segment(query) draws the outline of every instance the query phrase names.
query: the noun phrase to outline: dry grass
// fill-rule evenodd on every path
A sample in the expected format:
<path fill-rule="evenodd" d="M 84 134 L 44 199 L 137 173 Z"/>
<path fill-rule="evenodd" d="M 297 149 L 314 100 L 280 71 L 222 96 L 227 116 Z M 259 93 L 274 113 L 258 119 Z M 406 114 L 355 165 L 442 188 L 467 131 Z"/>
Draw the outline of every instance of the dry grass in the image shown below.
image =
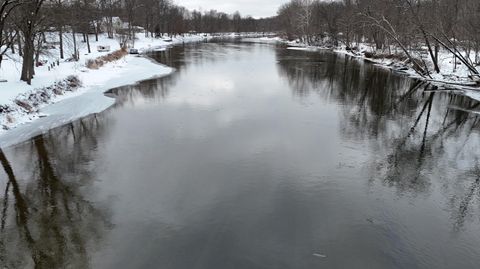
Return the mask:
<path fill-rule="evenodd" d="M 15 103 L 20 107 L 24 109 L 27 113 L 31 113 L 33 111 L 33 107 L 29 104 L 26 102 L 22 100 L 15 100 Z"/>
<path fill-rule="evenodd" d="M 87 60 L 86 65 L 87 68 L 92 69 L 98 69 L 104 65 L 105 64 L 111 62 L 116 61 L 122 58 L 126 55 L 128 54 L 127 50 L 124 48 L 121 49 L 116 51 L 100 57 L 93 59 Z"/>
<path fill-rule="evenodd" d="M 398 54 L 379 53 L 371 52 L 364 52 L 364 54 L 366 58 L 375 59 L 388 59 L 403 62 L 409 59 L 408 58 L 408 57 L 400 53 Z"/>
<path fill-rule="evenodd" d="M 5 113 L 11 112 L 12 110 L 10 106 L 6 105 L 0 105 L 0 114 Z"/>
<path fill-rule="evenodd" d="M 28 93 L 24 94 L 20 96 L 14 101 L 16 105 L 29 114 L 37 111 L 39 106 L 42 104 L 48 103 L 54 96 L 62 95 L 66 92 L 70 92 L 75 90 L 81 86 L 81 82 L 78 77 L 72 75 L 61 81 L 56 82 L 52 85 L 47 87 L 36 89 Z M 0 113 L 8 113 L 13 111 L 10 106 L 6 106 L 0 110 Z"/>
<path fill-rule="evenodd" d="M 13 123 L 14 121 L 13 117 L 12 116 L 7 114 L 6 119 L 7 122 L 9 123 Z"/>
<path fill-rule="evenodd" d="M 364 55 L 366 59 L 370 59 L 374 60 L 378 59 L 382 60 L 383 59 L 388 59 L 393 61 L 394 62 L 400 63 L 404 65 L 411 64 L 411 66 L 410 67 L 414 69 L 418 72 L 425 72 L 417 67 L 422 66 L 423 66 L 423 61 L 419 58 L 414 57 L 410 59 L 405 55 L 402 53 L 393 54 L 383 53 L 368 52 L 364 52 Z M 412 64 L 412 60 L 416 62 Z"/>
<path fill-rule="evenodd" d="M 49 103 L 54 96 L 62 95 L 66 92 L 72 92 L 81 86 L 81 82 L 78 77 L 72 75 L 63 80 L 55 82 L 53 85 L 46 87 L 35 89 L 20 95 L 13 101 L 13 104 L 7 105 L 0 105 L 0 129 L 8 130 L 10 125 L 16 121 L 16 114 L 28 114 L 37 113 L 41 105 Z"/>
<path fill-rule="evenodd" d="M 67 84 L 66 86 L 71 89 L 77 88 L 81 86 L 81 84 L 82 84 L 80 80 L 77 76 L 72 75 L 68 77 L 67 78 L 64 82 Z"/>

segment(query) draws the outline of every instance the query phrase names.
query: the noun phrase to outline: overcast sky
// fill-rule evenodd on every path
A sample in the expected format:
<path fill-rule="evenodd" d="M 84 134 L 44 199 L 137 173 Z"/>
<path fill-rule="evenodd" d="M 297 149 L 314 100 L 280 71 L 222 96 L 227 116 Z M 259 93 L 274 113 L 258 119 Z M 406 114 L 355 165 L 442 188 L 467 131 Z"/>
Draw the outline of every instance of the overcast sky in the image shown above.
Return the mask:
<path fill-rule="evenodd" d="M 216 10 L 228 13 L 232 13 L 238 10 L 243 16 L 250 15 L 256 18 L 263 17 L 267 17 L 275 15 L 278 9 L 283 3 L 288 2 L 288 0 L 175 0 L 176 3 L 187 8 L 187 9 L 191 10 L 195 9 L 205 11 L 205 10 L 216 9 Z"/>

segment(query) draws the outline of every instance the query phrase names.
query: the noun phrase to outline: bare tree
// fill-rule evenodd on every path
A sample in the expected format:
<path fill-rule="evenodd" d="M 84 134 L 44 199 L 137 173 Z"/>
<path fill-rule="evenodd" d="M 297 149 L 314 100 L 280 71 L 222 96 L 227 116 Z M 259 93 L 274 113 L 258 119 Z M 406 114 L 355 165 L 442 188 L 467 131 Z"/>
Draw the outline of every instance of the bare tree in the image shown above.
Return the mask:
<path fill-rule="evenodd" d="M 12 45 L 15 41 L 18 31 L 11 30 L 11 18 L 10 16 L 13 11 L 22 4 L 19 0 L 1 0 L 0 3 L 0 67 L 2 62 L 3 57 L 9 48 L 14 46 Z"/>
<path fill-rule="evenodd" d="M 34 42 L 40 26 L 43 19 L 41 12 L 41 8 L 45 0 L 26 0 L 20 7 L 17 11 L 17 19 L 18 27 L 22 34 L 23 38 L 23 59 L 21 76 L 21 80 L 31 84 L 31 81 L 35 73 L 34 69 L 34 62 L 35 46 Z"/>

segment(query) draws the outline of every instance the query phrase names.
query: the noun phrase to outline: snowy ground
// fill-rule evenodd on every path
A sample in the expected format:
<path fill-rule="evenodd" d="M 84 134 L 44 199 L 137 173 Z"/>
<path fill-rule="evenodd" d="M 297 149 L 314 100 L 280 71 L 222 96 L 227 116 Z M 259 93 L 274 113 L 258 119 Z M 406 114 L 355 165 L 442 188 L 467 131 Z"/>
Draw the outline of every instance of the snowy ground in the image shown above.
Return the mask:
<path fill-rule="evenodd" d="M 36 75 L 32 81 L 32 85 L 28 85 L 19 80 L 21 72 L 21 58 L 16 54 L 8 54 L 0 69 L 0 79 L 5 79 L 9 82 L 0 83 L 0 104 L 6 104 L 10 102 L 18 95 L 27 91 L 51 85 L 55 81 L 63 79 L 69 75 L 77 75 L 82 73 L 86 70 L 85 63 L 88 59 L 93 59 L 108 54 L 109 52 L 98 52 L 96 48 L 98 45 L 111 46 L 111 52 L 120 49 L 119 42 L 115 39 L 109 39 L 104 35 L 100 35 L 98 42 L 94 40 L 93 36 L 90 36 L 91 49 L 91 53 L 87 52 L 86 43 L 78 42 L 80 50 L 80 60 L 77 62 L 68 62 L 60 59 L 60 66 L 54 68 L 49 71 L 48 66 L 49 64 L 59 59 L 59 54 L 58 49 L 53 49 L 49 50 L 42 55 L 40 60 L 47 61 L 46 65 L 35 68 Z M 201 41 L 205 37 L 198 35 L 194 35 L 185 37 L 173 38 L 171 42 L 167 42 L 162 39 L 152 38 L 145 38 L 143 34 L 137 34 L 138 39 L 135 43 L 135 47 L 141 49 L 158 48 L 180 43 L 185 42 Z M 66 36 L 66 46 L 65 57 L 68 58 L 73 52 L 71 43 L 72 37 Z M 52 35 L 46 39 L 52 41 L 56 41 L 58 36 Z M 91 72 L 89 76 L 83 76 L 88 79 L 96 72 Z M 78 34 L 77 40 L 82 40 Z M 97 72 L 103 74 L 103 68 L 101 72 Z"/>
<path fill-rule="evenodd" d="M 265 37 L 250 37 L 242 38 L 242 40 L 243 42 L 258 43 L 273 44 L 278 43 L 284 42 L 283 41 L 280 37 L 276 36 L 270 36 Z"/>

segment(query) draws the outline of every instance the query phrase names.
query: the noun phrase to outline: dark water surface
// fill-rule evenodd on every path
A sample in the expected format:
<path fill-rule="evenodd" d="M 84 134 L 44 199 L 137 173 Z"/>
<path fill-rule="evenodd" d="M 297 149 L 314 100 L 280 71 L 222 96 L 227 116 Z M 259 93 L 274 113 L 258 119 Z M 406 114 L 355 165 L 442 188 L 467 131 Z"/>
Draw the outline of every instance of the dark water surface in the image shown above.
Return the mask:
<path fill-rule="evenodd" d="M 157 60 L 176 67 L 179 71 L 167 77 L 113 90 L 110 94 L 118 97 L 118 104 L 104 113 L 83 119 L 16 146 L 4 149 L 0 159 L 4 169 L 0 173 L 0 268 L 93 268 L 206 268 L 480 268 L 480 226 L 479 103 L 468 98 L 443 92 L 431 93 L 415 87 L 416 82 L 360 61 L 327 52 L 312 53 L 256 44 L 212 44 L 179 47 L 153 55 Z"/>

